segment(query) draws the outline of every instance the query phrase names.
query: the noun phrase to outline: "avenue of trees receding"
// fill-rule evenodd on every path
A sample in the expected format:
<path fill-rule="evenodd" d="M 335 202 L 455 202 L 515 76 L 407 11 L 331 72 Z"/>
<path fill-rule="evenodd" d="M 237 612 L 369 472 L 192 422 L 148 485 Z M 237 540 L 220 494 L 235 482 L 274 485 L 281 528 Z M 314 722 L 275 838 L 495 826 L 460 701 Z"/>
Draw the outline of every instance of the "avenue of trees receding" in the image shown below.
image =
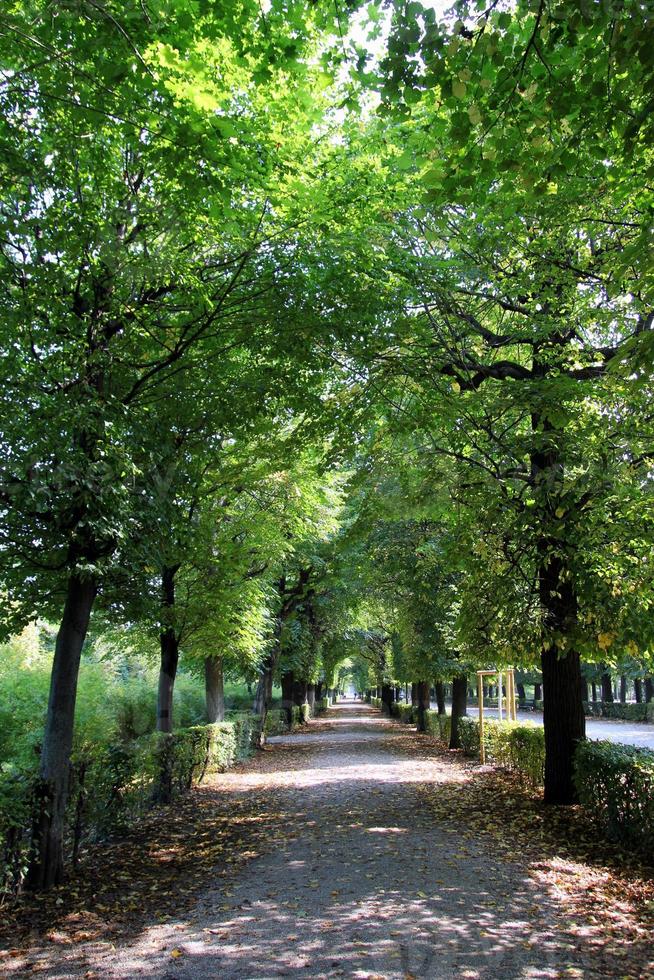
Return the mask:
<path fill-rule="evenodd" d="M 653 188 L 654 8 L 637 0 L 459 0 L 450 11 L 417 2 L 292 0 L 156 0 L 8 1 L 0 13 L 0 568 L 2 645 L 0 664 L 0 847 L 20 857 L 10 876 L 38 890 L 62 880 L 83 753 L 233 718 L 260 742 L 273 706 L 288 712 L 324 698 L 346 674 L 361 693 L 413 684 L 418 708 L 451 684 L 453 748 L 477 670 L 511 667 L 544 711 L 544 802 L 576 803 L 575 753 L 585 734 L 584 701 L 613 701 L 612 676 L 638 702 L 651 702 L 654 640 Z M 157 779 L 156 799 L 171 798 L 170 780 Z"/>

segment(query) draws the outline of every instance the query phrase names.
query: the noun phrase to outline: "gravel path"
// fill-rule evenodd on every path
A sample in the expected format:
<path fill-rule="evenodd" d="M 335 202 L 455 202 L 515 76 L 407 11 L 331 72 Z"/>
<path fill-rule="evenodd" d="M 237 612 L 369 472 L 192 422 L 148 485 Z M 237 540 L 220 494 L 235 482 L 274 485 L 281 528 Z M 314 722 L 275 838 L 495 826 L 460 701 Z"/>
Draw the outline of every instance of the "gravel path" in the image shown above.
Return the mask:
<path fill-rule="evenodd" d="M 596 918 L 588 887 L 603 887 L 603 875 L 556 854 L 540 864 L 498 830 L 492 797 L 486 801 L 491 818 L 487 832 L 465 819 L 465 806 L 452 816 L 442 800 L 461 800 L 479 778 L 477 769 L 358 702 L 331 709 L 327 720 L 312 723 L 307 733 L 271 739 L 269 749 L 241 767 L 216 778 L 211 789 L 258 829 L 255 844 L 249 843 L 246 825 L 238 862 L 216 874 L 214 886 L 197 894 L 191 910 L 160 924 L 147 924 L 134 937 L 68 946 L 34 949 L 29 961 L 4 962 L 10 976 L 153 978 L 160 980 L 264 980 L 281 977 L 407 980 L 450 978 L 654 977 L 649 956 L 650 936 L 631 921 L 612 937 L 609 924 Z M 637 969 L 622 959 L 638 951 Z M 623 950 L 615 935 L 629 943 Z"/>

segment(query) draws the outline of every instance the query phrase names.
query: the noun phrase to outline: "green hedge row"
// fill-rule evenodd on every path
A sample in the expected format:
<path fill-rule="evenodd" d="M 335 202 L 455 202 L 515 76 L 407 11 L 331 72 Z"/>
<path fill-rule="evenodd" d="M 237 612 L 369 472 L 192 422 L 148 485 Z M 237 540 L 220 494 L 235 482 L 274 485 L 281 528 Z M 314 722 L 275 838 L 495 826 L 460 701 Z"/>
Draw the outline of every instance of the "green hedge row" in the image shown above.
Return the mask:
<path fill-rule="evenodd" d="M 316 701 L 314 707 L 314 714 L 319 715 L 326 713 L 329 707 L 329 699 L 326 697 Z"/>
<path fill-rule="evenodd" d="M 606 834 L 612 839 L 644 851 L 650 858 L 654 858 L 654 750 L 604 741 L 583 741 L 577 748 L 575 759 L 575 779 L 580 799 Z"/>
<path fill-rule="evenodd" d="M 391 705 L 391 712 L 392 716 L 397 718 L 404 723 L 410 724 L 415 723 L 414 712 L 414 706 L 403 702 L 393 702 Z"/>
<path fill-rule="evenodd" d="M 82 745 L 76 749 L 72 759 L 66 842 L 69 860 L 75 863 L 80 846 L 86 842 L 125 830 L 154 803 L 167 802 L 188 790 L 208 773 L 225 770 L 251 753 L 258 731 L 254 715 L 242 715 L 229 722 L 181 729 L 172 734 L 152 733 L 129 743 L 106 746 Z M 0 771 L 0 892 L 15 892 L 20 888 L 28 862 L 29 836 L 34 795 L 37 788 L 37 771 Z"/>
<path fill-rule="evenodd" d="M 654 858 L 654 751 L 624 744 L 585 740 L 578 745 L 575 758 L 575 779 L 580 801 L 609 838 L 642 851 L 650 859 Z M 487 719 L 484 724 L 484 741 L 487 760 L 518 773 L 533 786 L 543 785 L 545 756 L 544 729 L 534 724 L 492 721 Z M 465 717 L 459 720 L 459 734 L 463 752 L 471 756 L 479 756 L 479 722 L 473 718 Z M 426 725 L 428 733 L 449 745 L 452 718 L 431 710 L 426 712 Z M 413 706 L 400 703 L 393 706 L 393 715 L 407 724 L 413 721 Z"/>
<path fill-rule="evenodd" d="M 584 711 L 587 716 L 608 718 L 632 721 L 654 723 L 654 702 L 648 703 L 594 702 L 584 702 Z"/>
<path fill-rule="evenodd" d="M 371 697 L 369 702 L 372 706 L 372 707 L 376 708 L 380 710 L 382 709 L 382 702 L 380 698 L 375 697 Z"/>

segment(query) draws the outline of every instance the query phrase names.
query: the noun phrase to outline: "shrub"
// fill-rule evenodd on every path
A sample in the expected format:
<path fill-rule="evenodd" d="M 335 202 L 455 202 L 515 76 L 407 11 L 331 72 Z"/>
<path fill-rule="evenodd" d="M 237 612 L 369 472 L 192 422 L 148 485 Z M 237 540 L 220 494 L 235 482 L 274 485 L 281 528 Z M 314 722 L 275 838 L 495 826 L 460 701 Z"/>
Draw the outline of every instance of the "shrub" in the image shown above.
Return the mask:
<path fill-rule="evenodd" d="M 427 733 L 434 736 L 443 742 L 449 745 L 451 730 L 451 717 L 445 714 L 441 715 L 436 711 L 429 709 L 426 713 L 426 729 Z"/>
<path fill-rule="evenodd" d="M 540 726 L 521 723 L 484 720 L 484 743 L 486 760 L 518 773 L 534 786 L 543 785 L 545 761 L 544 729 Z M 464 717 L 459 720 L 459 734 L 462 748 L 465 754 L 475 756 L 479 755 L 479 722 L 473 718 Z"/>
<path fill-rule="evenodd" d="M 602 741 L 583 741 L 578 745 L 575 756 L 575 780 L 580 800 L 607 835 L 612 839 L 644 851 L 650 859 L 654 856 L 654 751 L 629 745 Z"/>
<path fill-rule="evenodd" d="M 400 702 L 395 702 L 392 706 L 392 714 L 402 722 L 408 724 L 414 723 L 414 707 L 413 705 Z"/>
<path fill-rule="evenodd" d="M 381 710 L 382 706 L 382 702 L 380 698 L 375 697 L 371 697 L 370 702 L 372 706 L 373 707 L 378 709 Z"/>
<path fill-rule="evenodd" d="M 266 717 L 264 728 L 265 734 L 271 736 L 283 734 L 289 731 L 289 719 L 287 710 L 280 708 L 273 708 L 268 710 Z"/>
<path fill-rule="evenodd" d="M 329 701 L 327 697 L 322 699 L 315 702 L 314 710 L 316 715 L 320 715 L 326 713 L 329 707 Z"/>
<path fill-rule="evenodd" d="M 584 702 L 584 708 L 585 714 L 591 717 L 600 717 L 616 719 L 639 722 L 654 721 L 654 704 L 636 703 L 605 702 Z"/>
<path fill-rule="evenodd" d="M 250 754 L 257 731 L 254 716 L 237 718 L 233 721 L 181 729 L 171 734 L 151 733 L 129 743 L 97 744 L 90 742 L 76 745 L 72 759 L 72 777 L 66 821 L 66 849 L 74 864 L 81 843 L 124 831 L 155 802 L 168 802 L 200 782 L 207 773 L 221 771 Z M 36 761 L 32 769 L 0 770 L 0 889 L 15 892 L 20 886 L 27 865 L 31 811 L 38 775 Z"/>

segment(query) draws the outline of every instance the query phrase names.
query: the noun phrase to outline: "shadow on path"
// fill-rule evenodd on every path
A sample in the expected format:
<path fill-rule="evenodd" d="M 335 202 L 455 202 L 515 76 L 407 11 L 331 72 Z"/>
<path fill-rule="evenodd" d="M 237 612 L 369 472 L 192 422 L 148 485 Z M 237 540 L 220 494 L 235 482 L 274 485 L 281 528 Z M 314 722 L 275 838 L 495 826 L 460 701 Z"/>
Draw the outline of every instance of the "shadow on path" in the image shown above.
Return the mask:
<path fill-rule="evenodd" d="M 215 794 L 232 818 L 230 851 L 212 865 L 212 881 L 180 902 L 179 914 L 158 924 L 151 915 L 137 935 L 118 937 L 113 947 L 93 939 L 49 949 L 37 943 L 27 961 L 18 957 L 2 964 L 9 975 L 38 973 L 51 978 L 73 977 L 250 980 L 278 977 L 432 978 L 654 977 L 648 931 L 618 899 L 606 910 L 610 873 L 570 857 L 534 825 L 522 828 L 508 797 L 483 795 L 498 787 L 454 756 L 358 702 L 332 708 L 327 719 L 313 722 L 306 733 L 275 738 L 255 760 L 220 776 L 194 796 Z M 206 814 L 204 836 L 220 835 L 225 828 Z M 178 887 L 184 887 L 186 864 L 180 861 Z M 518 837 L 506 832 L 505 820 L 513 819 Z M 517 801 L 516 814 L 530 815 Z"/>

